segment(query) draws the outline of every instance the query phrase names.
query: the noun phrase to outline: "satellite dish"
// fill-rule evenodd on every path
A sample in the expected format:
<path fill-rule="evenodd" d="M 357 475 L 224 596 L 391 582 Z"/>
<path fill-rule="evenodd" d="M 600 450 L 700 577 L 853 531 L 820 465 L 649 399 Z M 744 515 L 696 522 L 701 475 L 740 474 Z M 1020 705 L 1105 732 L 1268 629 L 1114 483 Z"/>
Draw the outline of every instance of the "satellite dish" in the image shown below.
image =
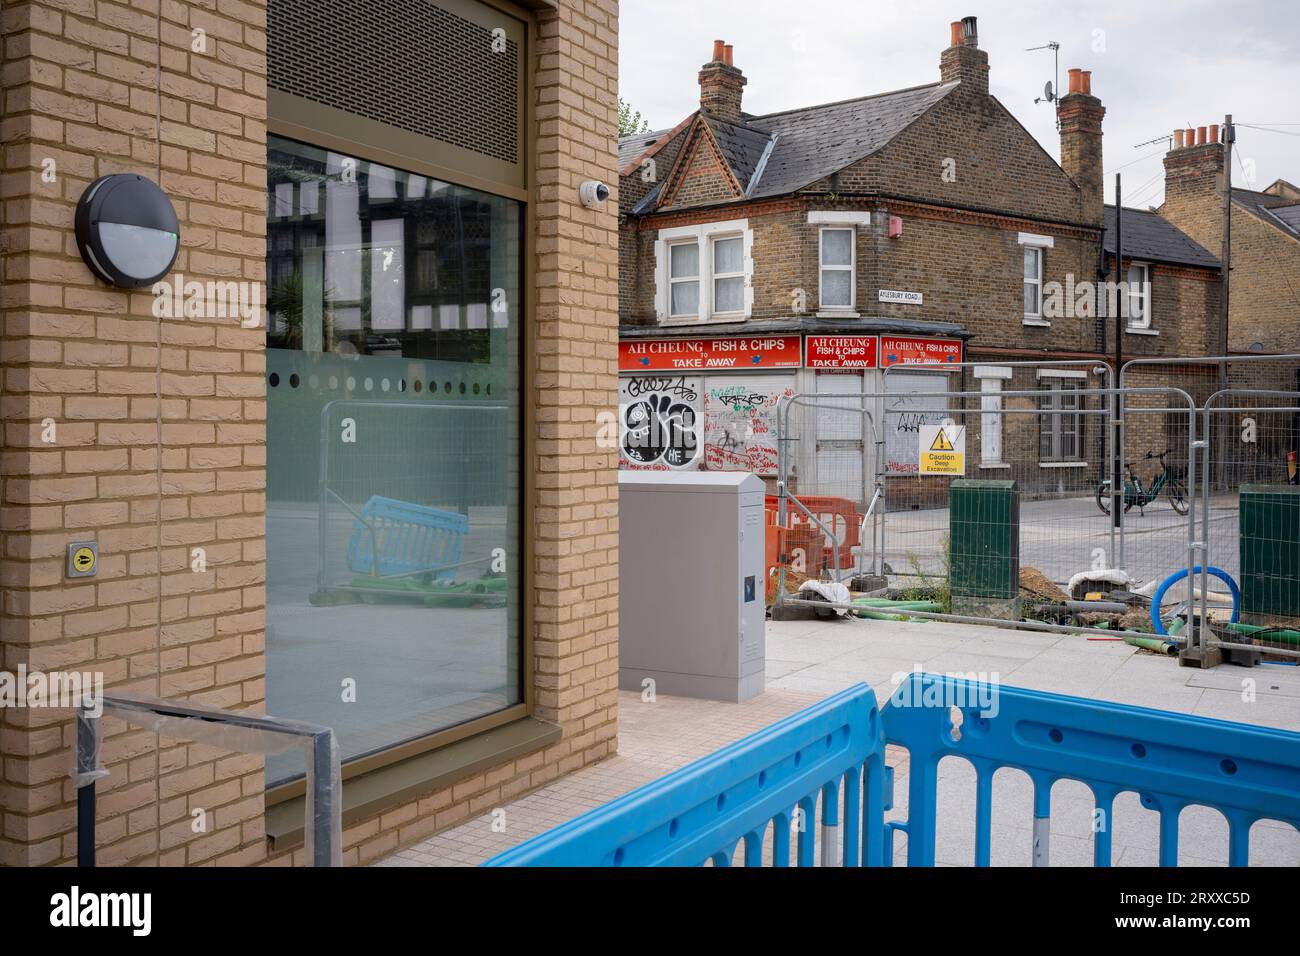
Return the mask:
<path fill-rule="evenodd" d="M 1054 100 L 1054 94 L 1052 81 L 1048 81 L 1045 85 L 1044 90 L 1044 99 L 1050 102 Z"/>

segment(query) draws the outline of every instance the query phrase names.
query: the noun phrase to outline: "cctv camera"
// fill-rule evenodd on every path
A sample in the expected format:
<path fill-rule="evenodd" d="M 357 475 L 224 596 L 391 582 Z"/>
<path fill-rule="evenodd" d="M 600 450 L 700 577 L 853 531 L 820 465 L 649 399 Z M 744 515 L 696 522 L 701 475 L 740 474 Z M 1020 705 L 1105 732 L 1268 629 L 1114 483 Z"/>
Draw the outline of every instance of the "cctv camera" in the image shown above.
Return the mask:
<path fill-rule="evenodd" d="M 609 198 L 609 187 L 600 181 L 589 180 L 582 183 L 579 190 L 581 203 L 586 207 L 591 208 L 603 203 Z"/>

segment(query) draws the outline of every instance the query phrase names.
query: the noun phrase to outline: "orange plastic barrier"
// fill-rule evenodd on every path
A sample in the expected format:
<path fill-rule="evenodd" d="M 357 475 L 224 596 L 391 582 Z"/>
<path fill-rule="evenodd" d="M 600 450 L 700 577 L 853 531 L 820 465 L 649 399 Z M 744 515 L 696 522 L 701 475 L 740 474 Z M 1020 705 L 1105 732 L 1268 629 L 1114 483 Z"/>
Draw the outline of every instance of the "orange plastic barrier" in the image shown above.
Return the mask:
<path fill-rule="evenodd" d="M 851 566 L 853 559 L 851 550 L 859 545 L 862 516 L 854 502 L 847 498 L 828 496 L 807 496 L 799 495 L 797 500 L 821 522 L 834 531 L 839 545 L 839 558 L 837 563 L 834 544 L 828 542 L 824 547 L 824 558 L 829 565 L 844 568 Z M 808 526 L 824 538 L 817 526 L 808 521 L 807 517 L 796 504 L 787 503 L 787 519 L 791 527 Z M 765 499 L 765 509 L 769 515 L 779 514 L 779 496 L 767 495 Z M 769 524 L 775 524 L 776 517 L 769 519 Z"/>

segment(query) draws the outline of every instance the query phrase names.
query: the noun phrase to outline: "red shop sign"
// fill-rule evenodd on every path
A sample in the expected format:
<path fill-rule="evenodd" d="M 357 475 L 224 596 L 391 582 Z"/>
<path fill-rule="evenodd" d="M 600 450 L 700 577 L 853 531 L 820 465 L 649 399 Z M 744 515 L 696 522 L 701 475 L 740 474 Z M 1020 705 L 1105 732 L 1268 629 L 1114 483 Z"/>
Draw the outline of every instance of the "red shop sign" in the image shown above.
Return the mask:
<path fill-rule="evenodd" d="M 877 349 L 878 341 L 875 336 L 836 335 L 809 335 L 806 339 L 805 365 L 809 368 L 844 369 L 877 368 Z"/>
<path fill-rule="evenodd" d="M 801 358 L 800 335 L 782 336 L 718 338 L 689 338 L 647 341 L 623 341 L 619 343 L 619 371 L 653 371 L 799 368 Z"/>
<path fill-rule="evenodd" d="M 880 346 L 880 366 L 885 367 L 896 365 L 958 363 L 962 357 L 962 344 L 960 340 L 948 339 L 882 336 Z"/>

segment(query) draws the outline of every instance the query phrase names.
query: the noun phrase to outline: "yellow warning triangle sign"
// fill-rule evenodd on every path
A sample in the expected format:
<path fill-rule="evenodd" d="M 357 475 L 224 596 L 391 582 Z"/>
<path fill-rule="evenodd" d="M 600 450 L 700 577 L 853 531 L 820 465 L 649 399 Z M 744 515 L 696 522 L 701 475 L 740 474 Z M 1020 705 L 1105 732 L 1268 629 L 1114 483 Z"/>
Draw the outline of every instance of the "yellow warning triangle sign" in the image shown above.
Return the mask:
<path fill-rule="evenodd" d="M 930 448 L 931 451 L 955 451 L 943 428 L 940 428 Z"/>

